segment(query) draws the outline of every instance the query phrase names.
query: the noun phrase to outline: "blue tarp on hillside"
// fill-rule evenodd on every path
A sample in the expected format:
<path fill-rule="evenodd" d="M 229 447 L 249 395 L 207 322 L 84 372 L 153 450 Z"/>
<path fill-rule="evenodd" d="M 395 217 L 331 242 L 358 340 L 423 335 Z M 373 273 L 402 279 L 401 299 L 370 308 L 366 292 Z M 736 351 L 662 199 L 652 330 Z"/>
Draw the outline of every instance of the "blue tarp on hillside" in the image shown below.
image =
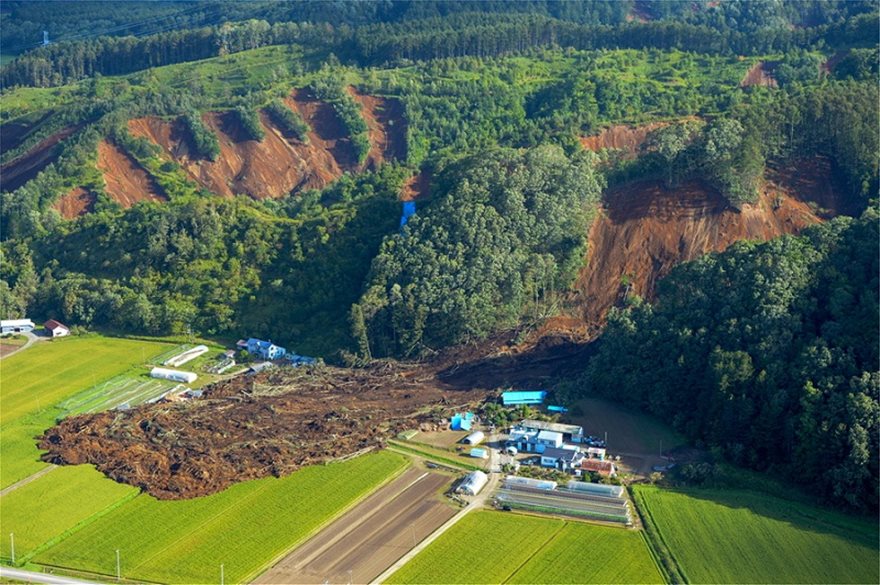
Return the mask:
<path fill-rule="evenodd" d="M 402 217 L 401 215 L 400 226 L 401 228 L 406 225 L 410 217 L 412 217 L 416 212 L 416 202 L 412 201 L 407 202 L 403 202 Z"/>

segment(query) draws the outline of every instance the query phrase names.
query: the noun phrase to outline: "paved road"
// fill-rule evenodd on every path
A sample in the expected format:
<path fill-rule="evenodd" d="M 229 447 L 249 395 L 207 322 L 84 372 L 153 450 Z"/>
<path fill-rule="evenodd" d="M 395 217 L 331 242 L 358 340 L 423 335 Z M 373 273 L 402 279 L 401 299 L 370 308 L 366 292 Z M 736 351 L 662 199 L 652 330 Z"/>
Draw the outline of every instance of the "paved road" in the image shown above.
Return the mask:
<path fill-rule="evenodd" d="M 9 493 L 39 478 L 55 469 L 57 465 L 51 465 L 7 487 L 0 491 L 0 496 L 4 496 Z"/>
<path fill-rule="evenodd" d="M 376 492 L 288 555 L 271 569 L 256 579 L 253 583 L 268 584 L 367 583 L 455 514 L 455 509 L 442 500 L 438 493 L 452 480 L 448 475 L 411 468 L 398 478 Z"/>
<path fill-rule="evenodd" d="M 40 583 L 52 585 L 78 584 L 95 585 L 99 585 L 94 582 L 86 581 L 63 576 L 59 576 L 5 567 L 0 567 L 0 577 L 31 583 Z"/>

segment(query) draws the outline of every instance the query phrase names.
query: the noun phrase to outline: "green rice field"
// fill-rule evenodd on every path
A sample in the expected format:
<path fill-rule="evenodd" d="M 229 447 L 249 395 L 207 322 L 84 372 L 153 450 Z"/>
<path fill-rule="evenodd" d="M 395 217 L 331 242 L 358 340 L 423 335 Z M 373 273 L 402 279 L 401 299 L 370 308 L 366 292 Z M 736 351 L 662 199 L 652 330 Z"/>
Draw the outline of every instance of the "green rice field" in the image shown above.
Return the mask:
<path fill-rule="evenodd" d="M 402 568 L 391 576 L 389 583 L 605 583 L 662 583 L 663 579 L 641 533 L 631 530 L 511 513 L 488 511 L 476 511 L 466 516 Z M 473 558 L 478 553 L 478 562 L 462 563 L 463 559 Z"/>
<path fill-rule="evenodd" d="M 880 583 L 877 519 L 861 519 L 745 490 L 692 490 L 672 491 L 649 486 L 635 486 L 633 491 L 640 509 L 654 528 L 661 547 L 669 551 L 679 572 L 688 582 L 700 583 Z"/>
<path fill-rule="evenodd" d="M 274 559 L 314 532 L 321 526 L 406 467 L 407 458 L 384 451 L 340 463 L 307 467 L 285 478 L 269 478 L 237 484 L 220 493 L 189 500 L 161 501 L 147 495 L 140 495 L 102 516 L 36 556 L 34 560 L 39 564 L 75 568 L 110 575 L 115 575 L 115 550 L 120 549 L 123 577 L 165 583 L 193 583 L 216 582 L 219 578 L 219 566 L 223 563 L 227 582 L 244 582 L 253 577 Z"/>

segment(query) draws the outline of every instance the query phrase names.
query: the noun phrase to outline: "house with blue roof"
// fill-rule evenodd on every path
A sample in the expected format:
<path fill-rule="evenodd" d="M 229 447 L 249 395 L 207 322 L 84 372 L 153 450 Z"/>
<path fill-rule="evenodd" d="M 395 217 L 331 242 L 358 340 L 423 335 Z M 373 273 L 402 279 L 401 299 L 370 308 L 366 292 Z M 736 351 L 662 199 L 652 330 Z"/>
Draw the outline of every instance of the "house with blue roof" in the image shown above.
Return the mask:
<path fill-rule="evenodd" d="M 249 338 L 246 343 L 246 350 L 252 355 L 268 360 L 274 360 L 282 358 L 287 353 L 285 348 L 274 344 L 270 341 L 266 341 L 255 338 Z"/>

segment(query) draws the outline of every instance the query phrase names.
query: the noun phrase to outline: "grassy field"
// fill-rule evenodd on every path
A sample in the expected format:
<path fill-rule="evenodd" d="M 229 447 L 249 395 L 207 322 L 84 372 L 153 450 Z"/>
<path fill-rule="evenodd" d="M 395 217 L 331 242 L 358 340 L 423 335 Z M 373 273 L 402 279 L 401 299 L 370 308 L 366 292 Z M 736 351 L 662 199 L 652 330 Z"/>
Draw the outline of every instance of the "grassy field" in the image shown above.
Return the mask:
<path fill-rule="evenodd" d="M 504 512 L 478 511 L 468 515 L 390 578 L 388 583 L 612 583 L 662 583 L 662 578 L 640 533 L 626 530 Z"/>
<path fill-rule="evenodd" d="M 3 387 L 0 393 L 0 423 L 6 423 L 25 415 L 52 406 L 74 393 L 125 371 L 137 364 L 142 363 L 165 346 L 158 343 L 90 335 L 40 342 L 24 351 L 3 359 Z"/>
<path fill-rule="evenodd" d="M 138 494 L 138 489 L 108 479 L 90 466 L 83 465 L 71 467 L 59 467 L 0 498 L 4 539 L 0 539 L 0 555 L 5 559 L 10 559 L 10 544 L 8 533 L 15 533 L 16 558 L 18 562 L 43 546 L 58 538 L 81 523 L 90 520 L 110 507 Z"/>
<path fill-rule="evenodd" d="M 637 503 L 662 540 L 661 546 L 671 553 L 680 573 L 691 583 L 880 583 L 878 563 L 878 531 L 876 523 L 757 493 L 740 490 L 702 490 L 672 491 L 649 486 L 635 486 L 634 492 Z"/>
<path fill-rule="evenodd" d="M 0 380 L 0 470 L 0 488 L 4 488 L 40 470 L 46 464 L 40 461 L 34 438 L 53 425 L 57 417 L 67 414 L 58 404 L 100 381 L 130 369 L 169 345 L 163 343 L 90 335 L 39 343 L 15 355 L 3 359 Z"/>
<path fill-rule="evenodd" d="M 110 512 L 38 555 L 34 560 L 42 564 L 70 567 L 112 575 L 115 571 L 115 549 L 120 549 L 123 576 L 136 579 L 172 583 L 200 583 L 218 581 L 220 563 L 224 564 L 226 582 L 242 582 L 253 577 L 265 566 L 378 485 L 404 469 L 408 461 L 402 456 L 387 452 L 380 452 L 342 463 L 308 467 L 282 479 L 270 478 L 238 484 L 222 492 L 207 497 L 180 501 L 159 501 L 147 495 L 141 495 Z"/>

